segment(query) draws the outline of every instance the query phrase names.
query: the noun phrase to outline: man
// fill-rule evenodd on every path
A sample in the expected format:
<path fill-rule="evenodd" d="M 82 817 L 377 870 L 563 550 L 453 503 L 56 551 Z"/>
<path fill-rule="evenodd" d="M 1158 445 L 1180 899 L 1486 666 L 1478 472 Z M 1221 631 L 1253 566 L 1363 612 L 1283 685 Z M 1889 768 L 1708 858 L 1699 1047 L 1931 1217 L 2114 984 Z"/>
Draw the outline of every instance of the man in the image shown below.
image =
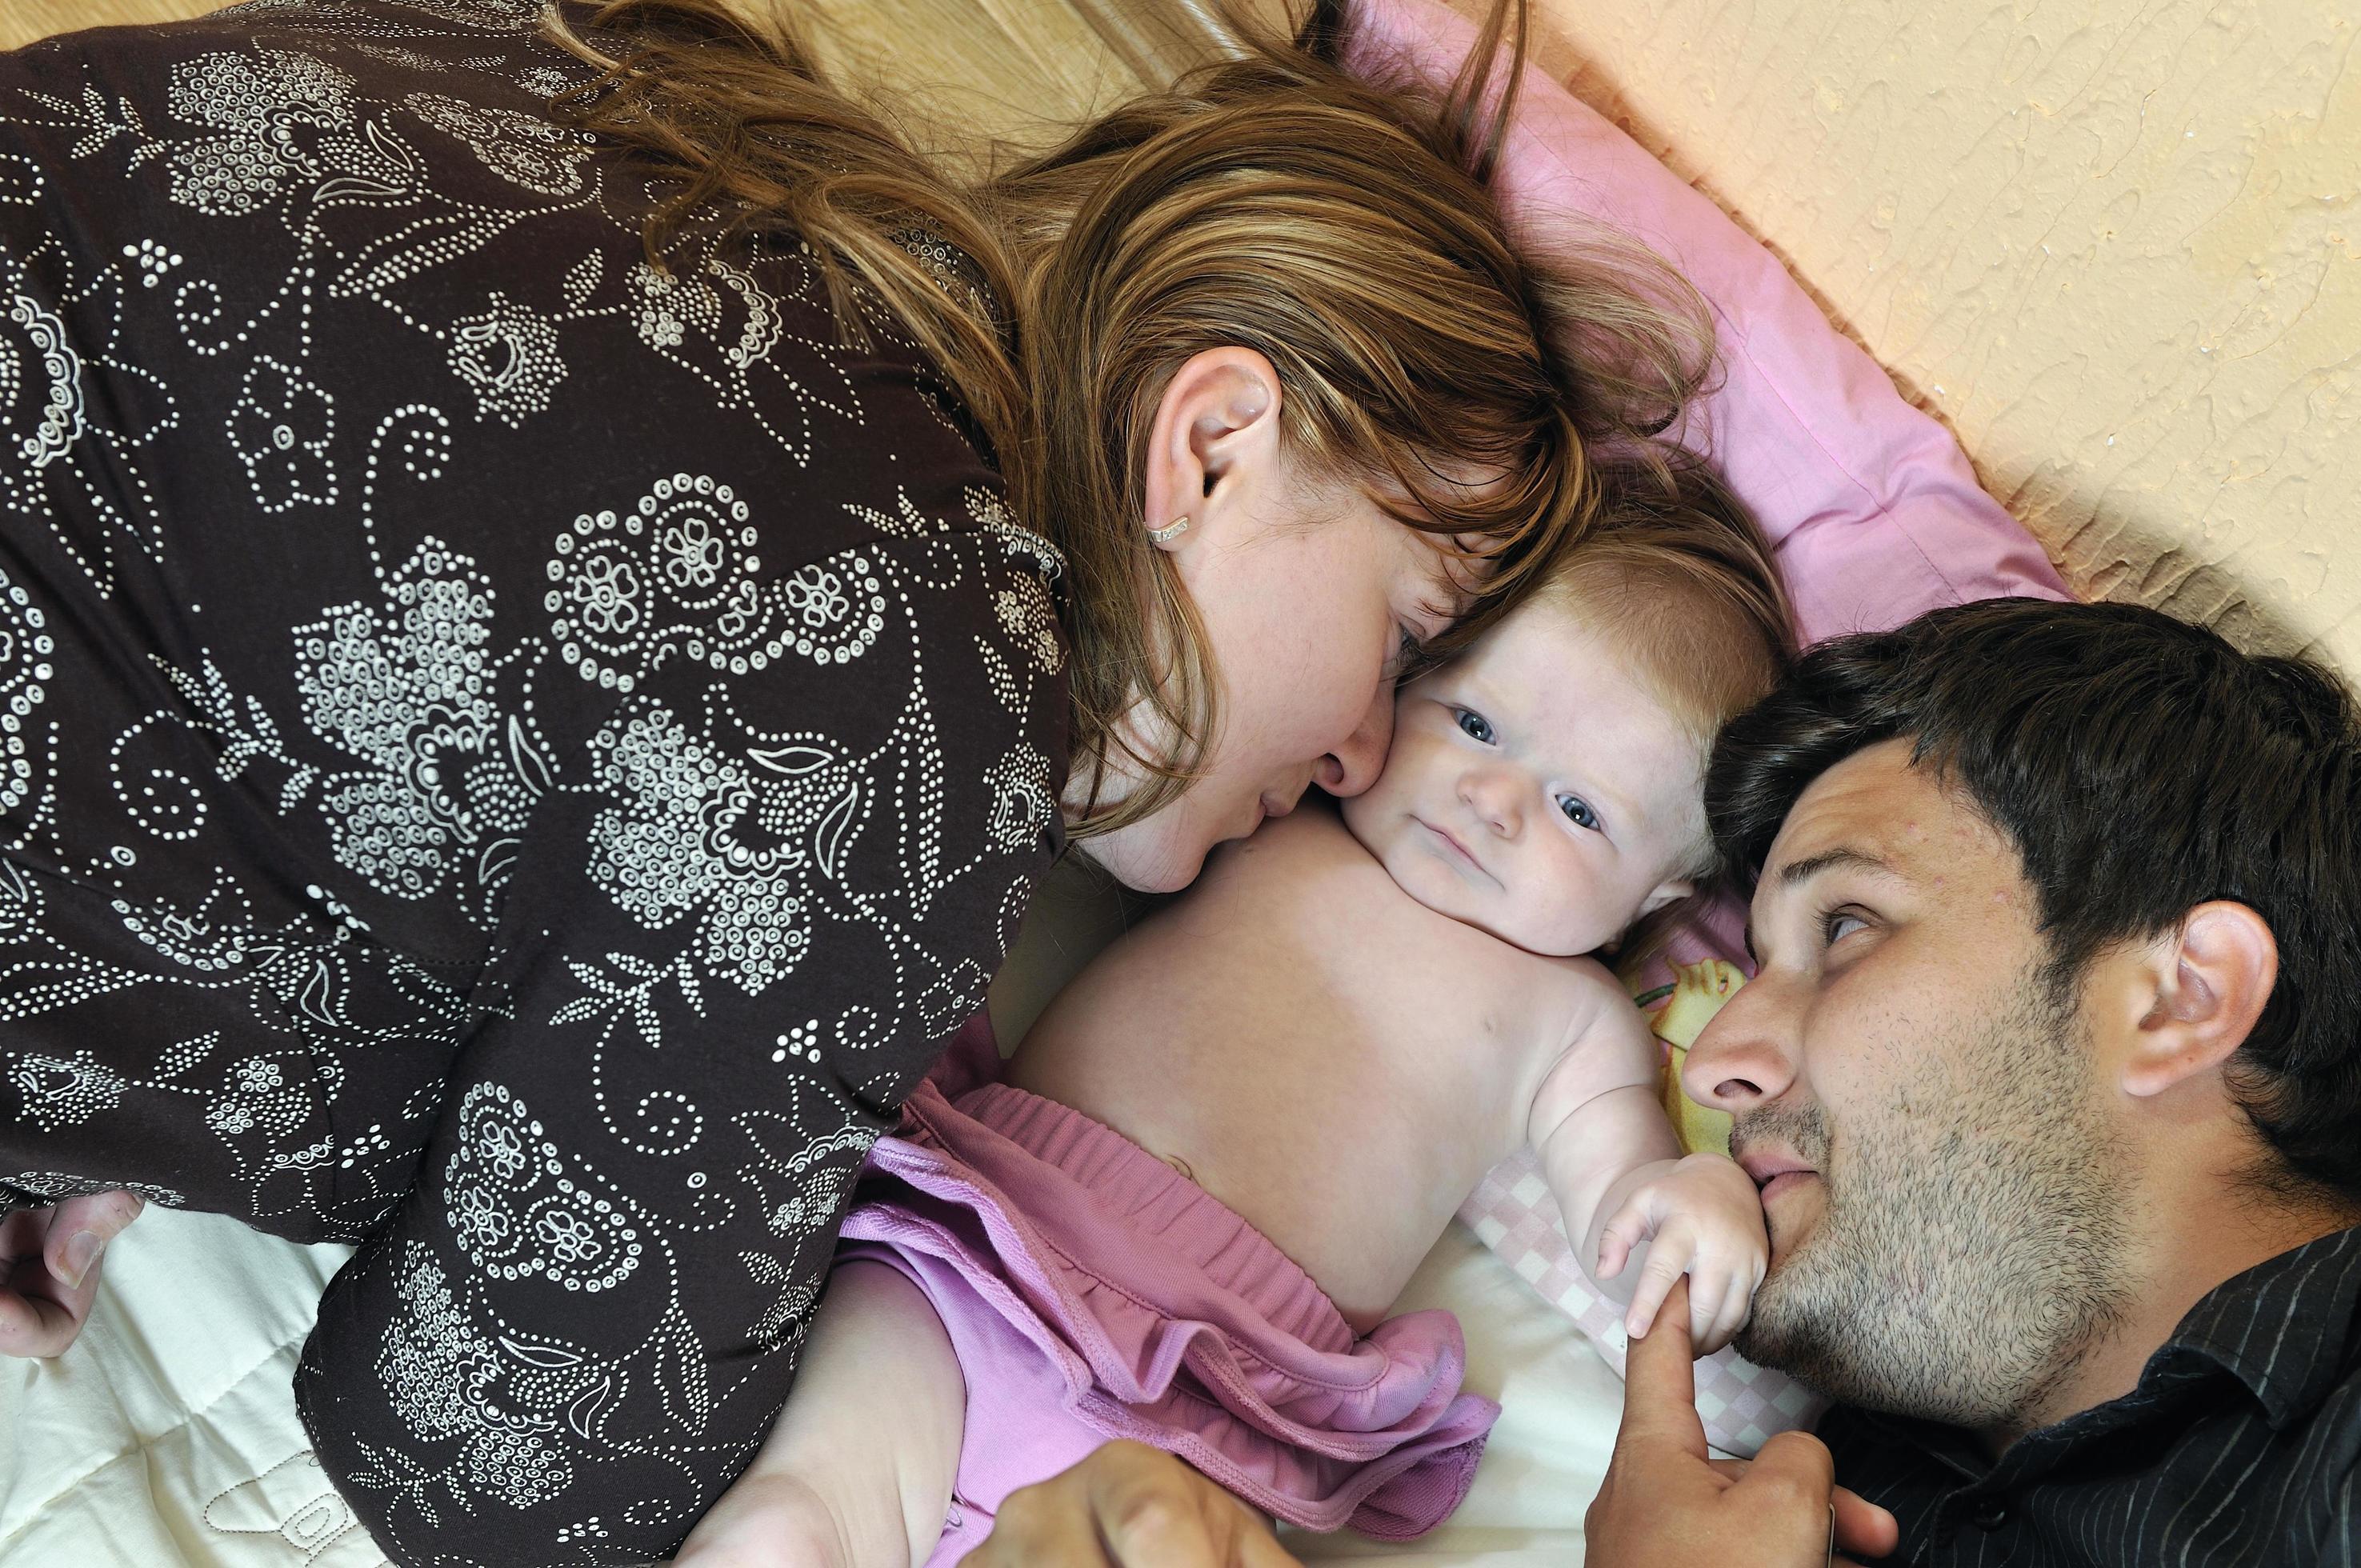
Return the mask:
<path fill-rule="evenodd" d="M 1734 1114 L 1733 1151 L 1763 1189 L 1773 1254 L 1740 1348 L 1837 1398 L 1819 1436 L 1775 1441 L 1751 1472 L 1710 1468 L 1686 1398 L 1686 1346 L 1662 1326 L 1632 1353 L 1623 1438 L 1589 1521 L 1592 1565 L 1826 1562 L 1831 1528 L 1852 1553 L 1927 1564 L 2283 1564 L 2361 1562 L 2361 726 L 2343 688 L 2308 663 L 2242 656 L 2208 631 L 2134 608 L 2002 600 L 1937 611 L 1900 630 L 1823 645 L 1720 740 L 1708 790 L 1717 838 L 1733 865 L 1759 873 L 1749 937 L 1760 970 L 1701 1037 L 1686 1064 L 1688 1092 Z M 1892 1516 L 1830 1492 L 1832 1475 Z"/>
<path fill-rule="evenodd" d="M 1898 630 L 1825 644 L 1721 740 L 1709 784 L 1710 815 L 1730 863 L 1758 875 L 1750 939 L 1760 967 L 1688 1056 L 1689 1092 L 1734 1113 L 1733 1148 L 1763 1187 L 1773 1255 L 1741 1348 L 1837 1396 L 1818 1438 L 1783 1433 L 1749 1465 L 1712 1464 L 1692 1405 L 1685 1302 L 1676 1298 L 1631 1352 L 1623 1433 L 1587 1526 L 1590 1568 L 1819 1564 L 1880 1556 L 1921 1564 L 2361 1564 L 2361 721 L 2337 683 L 2308 663 L 2242 656 L 2210 632 L 2143 609 L 2008 599 L 1938 610 Z M 1262 1566 L 1289 1562 L 1241 1508 L 1164 1453 L 1116 1444 L 1009 1505 L 978 1562 Z"/>

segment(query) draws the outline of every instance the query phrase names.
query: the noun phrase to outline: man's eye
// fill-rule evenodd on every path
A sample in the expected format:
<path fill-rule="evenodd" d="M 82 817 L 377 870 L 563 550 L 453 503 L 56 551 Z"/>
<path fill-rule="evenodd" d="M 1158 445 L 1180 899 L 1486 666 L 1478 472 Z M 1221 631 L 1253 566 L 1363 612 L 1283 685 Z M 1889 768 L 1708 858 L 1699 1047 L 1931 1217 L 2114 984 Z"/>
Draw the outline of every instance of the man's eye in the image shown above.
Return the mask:
<path fill-rule="evenodd" d="M 1576 795 L 1559 795 L 1558 801 L 1561 810 L 1577 826 L 1595 832 L 1600 828 L 1599 819 L 1590 806 Z"/>
<path fill-rule="evenodd" d="M 1495 735 L 1488 721 L 1480 715 L 1469 710 L 1458 709 L 1454 711 L 1459 728 L 1471 738 L 1481 743 L 1491 744 Z"/>
<path fill-rule="evenodd" d="M 1856 929 L 1866 929 L 1867 922 L 1856 914 L 1847 911 L 1830 911 L 1822 916 L 1820 921 L 1824 947 L 1831 946 Z"/>

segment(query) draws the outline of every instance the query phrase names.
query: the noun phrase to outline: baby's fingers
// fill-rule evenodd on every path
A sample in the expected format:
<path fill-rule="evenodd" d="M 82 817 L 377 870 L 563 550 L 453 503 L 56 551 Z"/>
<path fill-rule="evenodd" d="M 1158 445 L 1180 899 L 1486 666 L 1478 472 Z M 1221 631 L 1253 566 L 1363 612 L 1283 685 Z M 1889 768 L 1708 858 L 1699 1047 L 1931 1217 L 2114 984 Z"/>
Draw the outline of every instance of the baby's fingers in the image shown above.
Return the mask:
<path fill-rule="evenodd" d="M 1644 1336 L 1653 1323 L 1657 1313 L 1675 1284 L 1681 1279 L 1690 1261 L 1692 1249 L 1682 1238 L 1661 1235 L 1655 1242 L 1645 1263 L 1626 1317 L 1626 1332 L 1635 1337 Z M 1693 1328 L 1697 1314 L 1690 1312 Z"/>
<path fill-rule="evenodd" d="M 1692 1339 L 1700 1355 L 1710 1354 L 1726 1342 L 1718 1333 L 1727 1311 L 1729 1278 L 1724 1271 L 1701 1264 L 1691 1268 L 1689 1295 Z"/>
<path fill-rule="evenodd" d="M 1648 1240 L 1653 1228 L 1652 1222 L 1642 1209 L 1635 1203 L 1624 1205 L 1607 1223 L 1600 1234 L 1598 1254 L 1598 1278 L 1613 1278 L 1621 1272 L 1635 1249 Z"/>
<path fill-rule="evenodd" d="M 1702 1299 L 1708 1303 L 1709 1321 L 1700 1328 L 1692 1325 L 1700 1355 L 1712 1354 L 1729 1345 L 1747 1321 L 1751 1307 L 1750 1293 L 1743 1288 L 1741 1278 L 1700 1272 L 1692 1275 L 1692 1301 Z"/>

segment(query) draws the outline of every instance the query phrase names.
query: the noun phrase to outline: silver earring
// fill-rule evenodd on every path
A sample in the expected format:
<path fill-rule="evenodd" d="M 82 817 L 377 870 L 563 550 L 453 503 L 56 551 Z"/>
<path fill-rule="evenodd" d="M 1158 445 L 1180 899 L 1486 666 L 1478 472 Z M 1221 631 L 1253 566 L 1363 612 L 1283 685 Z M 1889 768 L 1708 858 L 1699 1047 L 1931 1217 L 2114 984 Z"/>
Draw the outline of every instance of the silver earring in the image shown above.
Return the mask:
<path fill-rule="evenodd" d="M 1185 514 L 1163 529 L 1151 529 L 1147 532 L 1151 542 L 1159 545 L 1166 543 L 1178 537 L 1191 526 L 1191 519 Z"/>

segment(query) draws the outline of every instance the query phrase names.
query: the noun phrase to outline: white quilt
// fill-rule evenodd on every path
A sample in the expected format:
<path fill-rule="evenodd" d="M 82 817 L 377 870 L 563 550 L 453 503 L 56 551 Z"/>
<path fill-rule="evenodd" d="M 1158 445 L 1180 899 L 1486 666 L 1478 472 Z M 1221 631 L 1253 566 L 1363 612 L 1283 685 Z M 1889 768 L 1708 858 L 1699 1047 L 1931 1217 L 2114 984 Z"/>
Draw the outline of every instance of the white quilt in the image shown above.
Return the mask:
<path fill-rule="evenodd" d="M 51 1362 L 0 1361 L 0 1568 L 375 1568 L 387 1562 L 313 1462 L 290 1395 L 290 1378 L 320 1291 L 349 1250 L 336 1245 L 301 1247 L 252 1233 L 230 1219 L 151 1208 L 109 1251 L 101 1299 L 78 1344 Z M 1384 1547 L 1352 1536 L 1291 1538 L 1291 1547 L 1308 1561 L 1486 1568 L 1573 1568 L 1581 1562 L 1581 1518 L 1603 1472 L 1620 1409 L 1621 1385 L 1573 1325 L 1457 1224 L 1434 1248 L 1403 1299 L 1404 1309 L 1444 1305 L 1460 1313 L 1468 1341 L 1471 1388 L 1500 1399 L 1505 1410 L 1467 1503 L 1448 1525 L 1421 1542 Z"/>

